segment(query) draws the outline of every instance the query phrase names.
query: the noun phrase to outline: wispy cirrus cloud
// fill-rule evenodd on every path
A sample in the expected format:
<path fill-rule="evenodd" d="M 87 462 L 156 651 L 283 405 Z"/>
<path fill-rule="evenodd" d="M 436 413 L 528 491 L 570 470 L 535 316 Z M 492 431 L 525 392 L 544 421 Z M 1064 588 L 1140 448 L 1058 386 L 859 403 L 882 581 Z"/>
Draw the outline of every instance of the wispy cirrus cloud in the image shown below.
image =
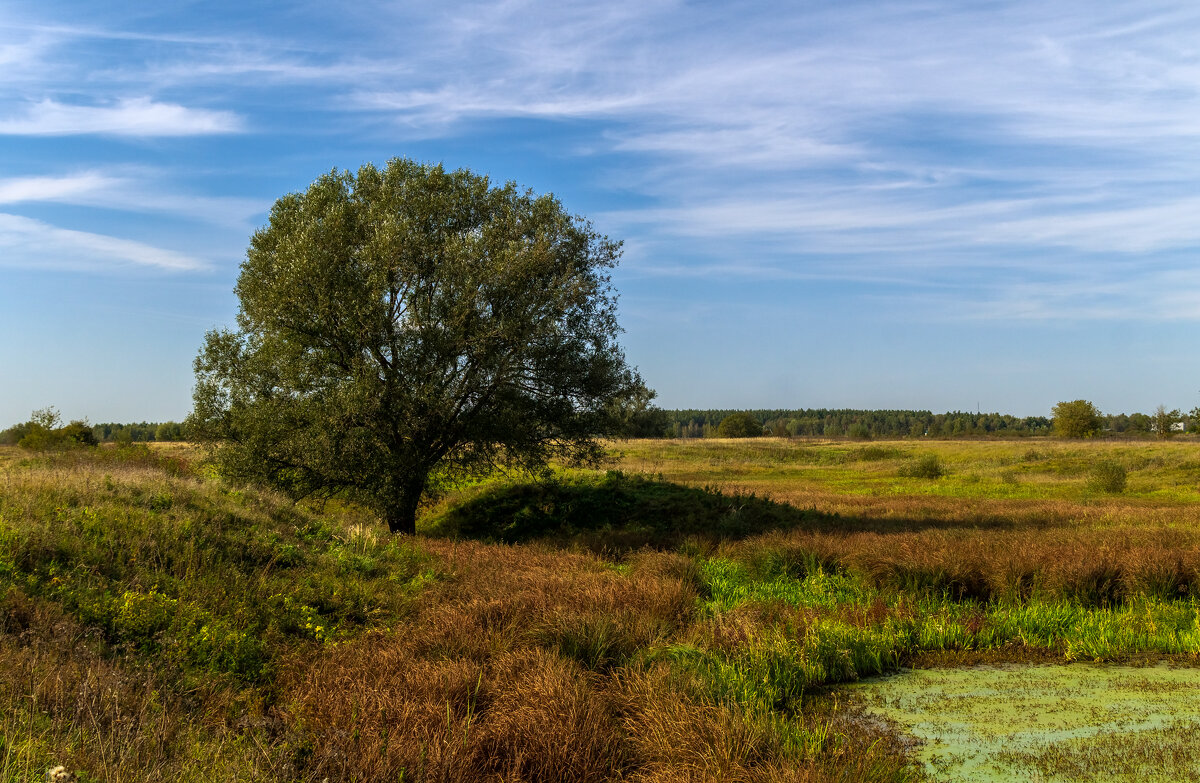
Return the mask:
<path fill-rule="evenodd" d="M 132 267 L 145 267 L 174 272 L 200 271 L 209 267 L 206 262 L 185 254 L 136 241 L 95 233 L 61 228 L 38 220 L 12 214 L 0 213 L 0 260 L 0 266 L 40 269 L 62 269 L 98 271 Z"/>
<path fill-rule="evenodd" d="M 501 3 L 454 2 L 427 9 L 368 3 L 336 14 L 310 8 L 329 28 L 354 31 L 355 47 L 340 46 L 336 36 L 112 30 L 31 25 L 18 50 L 56 66 L 43 83 L 29 67 L 22 71 L 23 97 L 44 86 L 53 97 L 0 106 L 0 133 L 231 134 L 250 127 L 250 109 L 202 110 L 188 95 L 237 94 L 299 84 L 306 89 L 268 93 L 284 107 L 293 97 L 337 127 L 427 139 L 484 133 L 496 121 L 519 119 L 582 128 L 576 148 L 558 152 L 589 166 L 602 185 L 638 195 L 638 207 L 593 213 L 647 251 L 664 254 L 642 270 L 716 269 L 750 278 L 843 275 L 865 282 L 904 279 L 933 286 L 949 274 L 1010 280 L 1039 268 L 1120 267 L 1119 257 L 1200 248 L 1195 185 L 1200 178 L 1200 73 L 1191 44 L 1200 33 L 1200 10 L 1152 0 L 1132 9 L 1073 0 L 1052 4 L 1016 0 L 983 6 L 916 2 L 815 4 L 787 11 L 774 4 L 688 5 L 678 1 L 542 4 L 513 0 Z M 44 199 L 87 204 L 101 195 L 137 211 L 172 202 L 163 192 L 140 201 L 123 182 L 28 182 L 20 187 L 48 189 Z M 79 106 L 64 97 L 72 61 L 59 57 L 73 41 L 93 53 L 73 66 L 110 95 L 172 95 Z M 214 212 L 240 208 L 224 202 L 207 205 Z M 714 246 L 731 258 L 713 260 Z"/>
<path fill-rule="evenodd" d="M 0 135 L 51 136 L 94 134 L 141 137 L 165 137 L 236 133 L 244 130 L 244 121 L 234 112 L 190 108 L 178 104 L 161 102 L 145 97 L 121 99 L 110 105 L 80 105 L 63 103 L 49 98 L 20 108 L 6 116 L 0 116 Z"/>
<path fill-rule="evenodd" d="M 244 230 L 257 218 L 267 212 L 271 202 L 265 199 L 254 199 L 224 196 L 209 196 L 186 193 L 163 182 L 161 173 L 141 171 L 131 174 L 120 171 L 91 170 L 63 175 L 0 178 L 0 204 L 59 203 L 138 213 L 165 213 L 182 219 L 238 228 Z"/>

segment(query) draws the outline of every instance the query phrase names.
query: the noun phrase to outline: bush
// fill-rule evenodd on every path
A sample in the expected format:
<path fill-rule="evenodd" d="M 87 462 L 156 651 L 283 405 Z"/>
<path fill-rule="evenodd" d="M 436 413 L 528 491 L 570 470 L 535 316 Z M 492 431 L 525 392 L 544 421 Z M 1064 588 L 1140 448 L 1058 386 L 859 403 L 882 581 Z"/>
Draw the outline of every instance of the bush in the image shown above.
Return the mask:
<path fill-rule="evenodd" d="M 1099 410 L 1088 400 L 1079 400 L 1058 402 L 1053 409 L 1053 425 L 1055 433 L 1060 437 L 1071 438 L 1094 437 L 1101 432 L 1103 424 Z"/>
<path fill-rule="evenodd" d="M 748 412 L 737 412 L 727 416 L 718 424 L 717 435 L 723 438 L 757 437 L 763 435 L 763 425 Z"/>
<path fill-rule="evenodd" d="M 929 453 L 902 466 L 899 471 L 900 477 L 935 479 L 939 478 L 946 474 L 939 457 Z"/>
<path fill-rule="evenodd" d="M 1112 493 L 1119 493 L 1125 490 L 1127 483 L 1127 469 L 1119 463 L 1112 460 L 1103 460 L 1092 467 L 1088 474 L 1087 486 L 1092 491 Z"/>
<path fill-rule="evenodd" d="M 20 447 L 34 451 L 50 451 L 98 445 L 90 426 L 83 420 L 72 421 L 67 426 L 60 426 L 61 420 L 57 411 L 52 407 L 34 411 L 28 422 L 18 426 L 22 434 L 17 443 Z"/>

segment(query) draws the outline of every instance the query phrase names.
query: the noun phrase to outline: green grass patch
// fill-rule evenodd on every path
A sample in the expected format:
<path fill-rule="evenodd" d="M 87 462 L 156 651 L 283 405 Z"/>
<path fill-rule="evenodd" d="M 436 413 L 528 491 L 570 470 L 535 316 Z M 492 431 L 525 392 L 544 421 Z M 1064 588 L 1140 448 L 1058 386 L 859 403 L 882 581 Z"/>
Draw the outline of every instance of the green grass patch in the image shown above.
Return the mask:
<path fill-rule="evenodd" d="M 101 630 L 109 644 L 156 660 L 159 664 L 227 674 L 248 681 L 261 680 L 275 655 L 296 643 L 333 641 L 397 620 L 410 596 L 432 577 L 432 562 L 409 542 L 374 535 L 369 527 L 348 525 L 283 501 L 271 494 L 175 475 L 180 462 L 154 458 L 150 450 L 99 449 L 87 454 L 40 458 L 10 472 L 8 488 L 0 497 L 0 595 L 12 591 L 55 603 L 86 625 Z M 130 465 L 151 474 L 129 475 Z"/>

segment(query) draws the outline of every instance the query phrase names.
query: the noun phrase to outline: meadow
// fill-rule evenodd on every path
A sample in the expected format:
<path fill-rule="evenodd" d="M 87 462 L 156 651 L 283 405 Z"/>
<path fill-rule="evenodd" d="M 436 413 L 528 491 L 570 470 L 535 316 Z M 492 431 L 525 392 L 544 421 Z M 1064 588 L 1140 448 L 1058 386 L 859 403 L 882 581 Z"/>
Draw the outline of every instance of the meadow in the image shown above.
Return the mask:
<path fill-rule="evenodd" d="M 1194 662 L 1200 649 L 1200 462 L 1193 441 L 803 441 L 766 439 L 615 442 L 609 470 L 563 470 L 538 483 L 503 477 L 460 489 L 424 513 L 416 539 L 393 537 L 361 510 L 336 502 L 294 504 L 267 490 L 229 484 L 207 469 L 191 446 L 107 447 L 43 454 L 0 448 L 0 781 L 27 781 L 62 763 L 85 780 L 458 781 L 916 781 L 926 776 L 905 740 L 886 724 L 848 708 L 843 684 L 904 667 L 958 667 L 983 663 Z"/>

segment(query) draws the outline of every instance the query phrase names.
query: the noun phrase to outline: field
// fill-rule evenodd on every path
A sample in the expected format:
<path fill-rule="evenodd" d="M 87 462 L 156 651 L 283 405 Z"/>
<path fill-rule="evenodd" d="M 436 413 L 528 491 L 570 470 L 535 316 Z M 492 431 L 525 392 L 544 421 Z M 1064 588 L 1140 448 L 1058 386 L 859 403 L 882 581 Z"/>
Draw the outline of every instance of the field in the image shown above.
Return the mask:
<path fill-rule="evenodd" d="M 1084 661 L 1193 664 L 1200 649 L 1200 461 L 1194 442 L 914 441 L 858 443 L 757 439 L 737 441 L 637 441 L 614 444 L 613 471 L 563 471 L 536 485 L 500 478 L 461 490 L 426 512 L 415 540 L 392 539 L 368 515 L 336 502 L 295 505 L 265 490 L 230 485 L 207 472 L 190 446 L 111 448 L 38 455 L 0 448 L 0 781 L 27 781 L 62 763 L 86 780 L 458 781 L 905 781 L 926 775 L 910 746 L 887 724 L 848 707 L 842 684 L 900 668 Z M 1065 779 L 1093 779 L 1103 771 L 1084 758 Z M 1184 741 L 1144 753 L 1178 753 Z"/>

